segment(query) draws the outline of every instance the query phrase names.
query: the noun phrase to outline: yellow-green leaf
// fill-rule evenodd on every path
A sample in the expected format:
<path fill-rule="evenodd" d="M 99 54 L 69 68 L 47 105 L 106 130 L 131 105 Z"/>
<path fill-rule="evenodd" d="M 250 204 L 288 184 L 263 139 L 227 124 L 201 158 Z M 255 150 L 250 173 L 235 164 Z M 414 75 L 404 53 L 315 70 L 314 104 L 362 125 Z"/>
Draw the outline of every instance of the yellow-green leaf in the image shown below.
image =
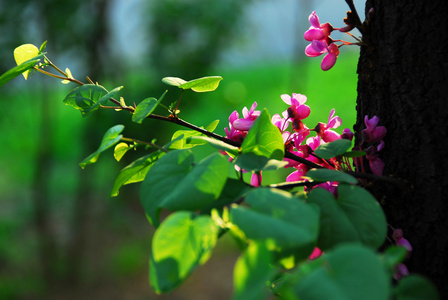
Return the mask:
<path fill-rule="evenodd" d="M 14 57 L 17 64 L 18 65 L 19 65 L 39 55 L 39 48 L 38 48 L 32 44 L 25 44 L 18 47 L 14 50 Z M 25 80 L 29 77 L 30 69 L 22 73 L 23 77 L 24 75 Z"/>

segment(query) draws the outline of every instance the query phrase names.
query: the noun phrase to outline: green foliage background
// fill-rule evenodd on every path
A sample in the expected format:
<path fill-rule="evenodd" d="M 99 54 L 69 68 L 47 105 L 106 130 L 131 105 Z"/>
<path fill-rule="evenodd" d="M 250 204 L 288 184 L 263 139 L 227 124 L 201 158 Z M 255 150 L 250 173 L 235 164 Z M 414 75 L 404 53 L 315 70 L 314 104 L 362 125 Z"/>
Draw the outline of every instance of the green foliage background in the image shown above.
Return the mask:
<path fill-rule="evenodd" d="M 22 78 L 14 79 L 12 88 L 1 87 L 0 129 L 2 140 L 0 151 L 0 267 L 0 298 L 39 299 L 43 297 L 73 299 L 83 295 L 96 299 L 109 298 L 114 294 L 125 295 L 129 290 L 134 295 L 147 295 L 152 293 L 147 281 L 148 245 L 153 232 L 143 215 L 136 186 L 122 187 L 118 198 L 107 199 L 116 174 L 128 161 L 117 164 L 111 155 L 103 154 L 95 167 L 82 170 L 78 164 L 99 146 L 99 137 L 111 126 L 119 123 L 142 139 L 163 138 L 163 133 L 172 132 L 180 128 L 147 120 L 140 126 L 130 123 L 128 116 L 105 111 L 95 112 L 88 122 L 70 107 L 63 105 L 62 101 L 70 89 L 66 86 L 48 89 L 46 81 L 36 76 L 24 84 Z M 356 74 L 357 53 L 348 51 L 341 54 L 337 64 L 331 72 L 321 72 L 319 59 L 304 62 L 266 61 L 255 65 L 219 68 L 212 63 L 220 49 L 216 49 L 209 64 L 199 62 L 198 76 L 219 75 L 224 78 L 215 92 L 189 98 L 185 95 L 180 116 L 191 123 L 204 126 L 217 119 L 221 120 L 215 132 L 223 135 L 231 112 L 236 109 L 240 114 L 244 106 L 250 107 L 257 100 L 259 110 L 266 107 L 271 114 L 283 112 L 288 106 L 279 98 L 281 94 L 301 93 L 307 95 L 311 113 L 306 123 L 312 128 L 318 121 L 326 122 L 330 110 L 334 108 L 343 121 L 343 127 L 351 128 L 355 120 Z M 85 54 L 86 74 L 99 78 L 109 90 L 116 86 L 124 85 L 123 93 L 126 99 L 137 103 L 148 97 L 159 97 L 166 87 L 156 71 L 100 73 L 103 65 L 94 63 L 96 50 L 89 54 L 92 41 L 99 41 L 96 49 L 104 47 L 104 39 L 96 39 L 104 24 L 84 23 L 84 27 L 70 26 L 69 10 L 89 11 L 89 2 L 80 0 L 78 8 L 62 5 L 57 1 L 44 1 L 38 10 L 46 8 L 48 13 L 42 21 L 41 35 L 48 34 L 53 41 L 59 41 L 60 36 L 64 38 L 60 44 L 54 43 L 56 51 L 66 49 Z M 226 300 L 232 289 L 231 276 L 236 257 L 235 247 L 225 238 L 214 251 L 214 258 L 203 267 L 223 272 L 210 277 L 210 271 L 196 274 L 190 280 L 198 283 L 187 284 L 173 294 L 159 299 L 181 299 L 180 295 L 191 292 L 200 293 L 205 279 L 212 283 L 215 295 L 222 294 Z M 39 44 L 44 40 L 24 40 L 28 37 L 17 27 L 18 33 L 8 37 L 9 43 L 2 43 L 2 49 L 9 49 L 8 54 L 2 54 L 2 63 L 10 62 L 1 72 L 13 65 L 11 49 L 25 41 Z M 1 29 L 14 28 L 10 15 L 2 9 Z M 17 1 L 9 10 L 26 19 L 18 7 L 29 5 L 26 1 Z M 45 208 L 38 207 L 39 195 L 45 195 Z M 170 87 L 170 100 L 174 101 L 179 91 Z M 264 180 L 275 183 L 280 178 L 266 174 Z M 46 261 L 37 253 L 48 248 Z M 79 42 L 74 37 L 88 33 L 88 37 Z M 145 128 L 160 128 L 161 135 Z M 166 75 L 183 77 L 181 71 Z M 203 28 L 211 28 L 205 19 Z M 54 33 L 47 28 L 59 28 Z M 79 203 L 79 198 L 90 199 Z M 87 187 L 83 178 L 89 178 Z M 110 71 L 110 65 L 103 70 Z M 38 214 L 44 208 L 45 214 Z M 52 229 L 47 232 L 41 228 Z"/>

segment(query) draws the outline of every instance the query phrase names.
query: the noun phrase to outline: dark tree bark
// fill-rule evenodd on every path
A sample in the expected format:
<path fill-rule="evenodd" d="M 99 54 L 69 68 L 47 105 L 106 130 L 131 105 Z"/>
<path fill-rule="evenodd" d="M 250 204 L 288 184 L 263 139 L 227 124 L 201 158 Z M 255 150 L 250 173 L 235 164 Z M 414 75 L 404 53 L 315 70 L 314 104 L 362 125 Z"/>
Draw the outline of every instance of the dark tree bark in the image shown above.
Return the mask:
<path fill-rule="evenodd" d="M 445 0 L 423 1 L 411 0 L 367 0 L 366 12 L 374 7 L 374 15 L 365 22 L 363 40 L 367 45 L 362 47 L 358 68 L 359 77 L 357 106 L 358 118 L 355 128 L 358 132 L 358 141 L 360 129 L 364 128 L 364 115 L 377 115 L 380 119 L 380 125 L 385 125 L 388 131 L 385 139 L 386 147 L 381 153 L 380 157 L 385 163 L 384 174 L 406 181 L 407 188 L 401 189 L 389 184 L 374 184 L 372 190 L 384 207 L 389 224 L 394 227 L 403 229 L 405 238 L 409 240 L 413 247 L 412 255 L 405 263 L 411 272 L 416 272 L 427 276 L 437 285 L 442 299 L 448 299 L 448 202 L 447 157 L 447 126 L 448 112 L 446 104 L 448 81 L 448 61 L 447 57 L 448 43 L 447 31 L 448 27 L 448 9 Z"/>

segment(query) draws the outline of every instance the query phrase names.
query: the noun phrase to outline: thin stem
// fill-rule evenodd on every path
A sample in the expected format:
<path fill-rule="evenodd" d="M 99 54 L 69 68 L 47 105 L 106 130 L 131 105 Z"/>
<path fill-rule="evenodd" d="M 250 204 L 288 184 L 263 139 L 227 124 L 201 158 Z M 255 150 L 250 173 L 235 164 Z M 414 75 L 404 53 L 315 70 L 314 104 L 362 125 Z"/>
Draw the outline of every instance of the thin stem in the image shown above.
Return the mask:
<path fill-rule="evenodd" d="M 136 139 L 122 137 L 121 140 L 124 141 L 139 144 L 148 145 L 152 147 L 156 148 L 166 153 L 168 152 L 168 150 L 156 144 L 149 142 L 143 141 Z"/>
<path fill-rule="evenodd" d="M 57 71 L 66 77 L 68 77 L 66 73 L 66 72 L 63 71 L 59 68 L 53 63 L 49 60 L 47 56 L 44 56 L 45 60 L 49 63 L 49 65 L 56 69 Z"/>
<path fill-rule="evenodd" d="M 177 102 L 176 106 L 174 110 L 173 115 L 176 116 L 176 112 L 178 111 L 178 107 L 182 98 L 183 95 L 185 91 L 183 88 L 180 96 Z"/>
<path fill-rule="evenodd" d="M 65 80 L 69 80 L 69 81 L 77 83 L 79 85 L 83 85 L 85 84 L 73 78 L 70 78 L 57 75 L 46 71 L 37 67 L 34 67 L 35 70 L 51 77 L 60 79 Z"/>

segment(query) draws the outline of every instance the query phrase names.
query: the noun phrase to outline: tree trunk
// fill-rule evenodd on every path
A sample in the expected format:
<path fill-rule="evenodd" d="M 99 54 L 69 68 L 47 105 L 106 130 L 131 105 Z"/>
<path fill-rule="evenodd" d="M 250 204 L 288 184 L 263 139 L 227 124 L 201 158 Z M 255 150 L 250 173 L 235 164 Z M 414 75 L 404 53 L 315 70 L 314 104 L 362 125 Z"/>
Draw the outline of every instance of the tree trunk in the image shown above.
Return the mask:
<path fill-rule="evenodd" d="M 389 184 L 375 184 L 371 189 L 383 206 L 390 226 L 403 229 L 405 238 L 409 240 L 413 247 L 412 255 L 405 263 L 410 271 L 422 274 L 428 277 L 437 285 L 442 299 L 448 299 L 448 208 L 448 188 L 446 155 L 447 143 L 447 123 L 448 112 L 444 106 L 447 92 L 448 64 L 447 54 L 448 46 L 447 30 L 448 26 L 448 10 L 445 0 L 424 1 L 408 0 L 367 0 L 366 12 L 374 7 L 374 13 L 365 26 L 363 39 L 367 46 L 362 47 L 358 68 L 358 76 L 357 122 L 355 129 L 358 133 L 357 139 L 360 140 L 359 130 L 364 128 L 364 115 L 379 116 L 381 125 L 386 126 L 385 149 L 380 152 L 380 157 L 385 163 L 384 175 L 391 176 L 405 181 L 407 188 L 401 189 Z"/>

